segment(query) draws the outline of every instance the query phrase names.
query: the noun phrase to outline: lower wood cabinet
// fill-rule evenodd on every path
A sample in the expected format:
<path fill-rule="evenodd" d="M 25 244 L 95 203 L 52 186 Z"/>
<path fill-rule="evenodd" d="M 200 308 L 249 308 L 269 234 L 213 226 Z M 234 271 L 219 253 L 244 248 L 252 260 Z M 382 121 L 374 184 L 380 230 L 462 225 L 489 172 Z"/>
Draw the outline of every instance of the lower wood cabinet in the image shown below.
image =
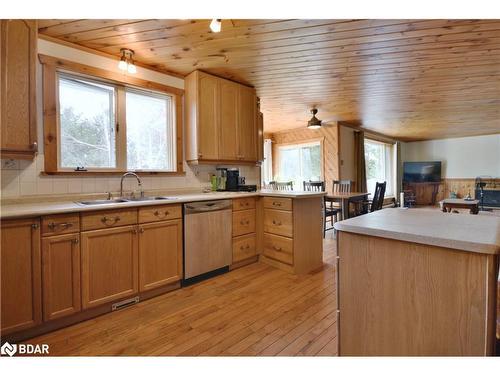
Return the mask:
<path fill-rule="evenodd" d="M 42 241 L 42 257 L 43 313 L 44 321 L 48 321 L 79 312 L 81 308 L 80 265 L 80 252 L 79 233 L 61 235 L 44 238 Z"/>
<path fill-rule="evenodd" d="M 116 228 L 91 231 L 81 233 L 81 246 L 82 268 L 81 272 L 82 288 L 82 305 L 84 309 L 94 307 L 105 303 L 136 294 L 138 290 L 138 231 L 137 226 L 126 226 Z"/>
<path fill-rule="evenodd" d="M 1 221 L 1 334 L 3 335 L 32 327 L 41 323 L 42 319 L 41 288 L 40 234 L 40 219 L 28 219 L 24 220 Z"/>
<path fill-rule="evenodd" d="M 160 222 L 145 224 L 141 224 L 139 228 L 139 290 L 142 292 L 172 283 L 181 279 L 183 267 L 182 248 L 182 219 L 177 219 Z"/>

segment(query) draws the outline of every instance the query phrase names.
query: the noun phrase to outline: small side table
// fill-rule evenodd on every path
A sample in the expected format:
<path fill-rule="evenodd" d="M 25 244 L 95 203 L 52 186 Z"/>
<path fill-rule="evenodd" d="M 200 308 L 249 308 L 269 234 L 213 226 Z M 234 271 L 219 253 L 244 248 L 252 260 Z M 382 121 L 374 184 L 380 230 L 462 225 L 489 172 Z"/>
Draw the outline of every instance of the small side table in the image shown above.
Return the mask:
<path fill-rule="evenodd" d="M 469 209 L 471 214 L 478 214 L 479 210 L 479 200 L 468 200 L 452 198 L 448 198 L 441 201 L 440 204 L 443 212 L 450 212 L 454 209 Z"/>

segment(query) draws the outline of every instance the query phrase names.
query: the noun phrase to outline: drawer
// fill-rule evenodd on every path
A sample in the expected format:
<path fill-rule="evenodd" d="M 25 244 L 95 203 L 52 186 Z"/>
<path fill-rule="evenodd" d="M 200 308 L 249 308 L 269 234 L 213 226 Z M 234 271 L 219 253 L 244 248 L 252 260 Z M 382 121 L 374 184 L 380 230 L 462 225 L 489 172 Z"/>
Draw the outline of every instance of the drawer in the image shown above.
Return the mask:
<path fill-rule="evenodd" d="M 80 231 L 80 217 L 78 213 L 73 214 L 50 215 L 42 217 L 41 226 L 42 236 L 50 236 L 54 235 L 76 233 Z"/>
<path fill-rule="evenodd" d="M 118 227 L 120 226 L 137 224 L 137 209 L 130 210 L 129 208 L 124 210 L 116 210 L 102 211 L 86 213 L 81 213 L 81 221 L 82 231 L 107 228 Z"/>
<path fill-rule="evenodd" d="M 293 223 L 292 212 L 288 211 L 284 211 L 272 209 L 264 209 L 264 232 L 285 236 L 292 237 L 293 235 Z"/>
<path fill-rule="evenodd" d="M 292 199 L 290 198 L 267 197 L 263 197 L 263 202 L 264 208 L 268 208 L 275 209 L 290 211 L 292 210 Z"/>
<path fill-rule="evenodd" d="M 250 210 L 245 210 L 233 212 L 232 217 L 232 225 L 233 237 L 240 236 L 246 234 L 255 233 L 255 229 L 256 213 L 255 208 Z"/>
<path fill-rule="evenodd" d="M 143 223 L 154 222 L 173 219 L 178 219 L 182 218 L 182 209 L 181 205 L 157 205 L 159 206 L 140 207 L 138 213 L 138 217 L 139 223 Z"/>
<path fill-rule="evenodd" d="M 233 211 L 236 211 L 248 209 L 255 209 L 256 203 L 256 201 L 254 197 L 249 197 L 247 198 L 233 199 Z"/>
<path fill-rule="evenodd" d="M 265 233 L 263 239 L 263 251 L 264 255 L 268 257 L 279 261 L 285 263 L 292 265 L 293 263 L 293 240 L 289 238 L 284 237 Z"/>
<path fill-rule="evenodd" d="M 254 233 L 249 235 L 242 236 L 233 238 L 233 263 L 241 261 L 256 255 L 256 237 Z"/>

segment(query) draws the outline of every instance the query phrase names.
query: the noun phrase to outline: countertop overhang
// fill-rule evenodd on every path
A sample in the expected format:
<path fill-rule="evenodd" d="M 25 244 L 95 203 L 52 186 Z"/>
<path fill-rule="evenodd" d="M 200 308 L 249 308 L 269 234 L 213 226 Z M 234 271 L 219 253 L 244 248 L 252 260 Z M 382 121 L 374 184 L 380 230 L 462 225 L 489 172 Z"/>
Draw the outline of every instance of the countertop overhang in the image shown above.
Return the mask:
<path fill-rule="evenodd" d="M 480 215 L 444 213 L 434 209 L 413 209 L 387 208 L 367 214 L 335 223 L 334 228 L 341 231 L 416 243 L 485 254 L 500 254 L 500 216 L 478 214 Z"/>
<path fill-rule="evenodd" d="M 283 191 L 263 190 L 255 192 L 216 192 L 189 194 L 178 194 L 166 195 L 176 199 L 141 201 L 131 201 L 116 203 L 97 205 L 85 205 L 72 201 L 59 201 L 32 203 L 23 203 L 2 205 L 0 211 L 0 216 L 1 220 L 35 217 L 46 215 L 107 210 L 129 208 L 158 205 L 188 203 L 189 202 L 204 201 L 226 199 L 233 199 L 257 196 L 262 196 L 299 199 L 321 197 L 327 193 L 321 192 Z"/>

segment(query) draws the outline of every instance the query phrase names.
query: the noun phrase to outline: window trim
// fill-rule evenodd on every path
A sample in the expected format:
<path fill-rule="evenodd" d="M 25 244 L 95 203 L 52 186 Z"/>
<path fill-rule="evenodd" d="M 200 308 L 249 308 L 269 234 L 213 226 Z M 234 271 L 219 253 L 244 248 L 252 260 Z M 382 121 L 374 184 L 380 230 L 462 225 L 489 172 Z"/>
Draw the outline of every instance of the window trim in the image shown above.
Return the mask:
<path fill-rule="evenodd" d="M 116 105 L 124 106 L 125 95 L 126 89 L 135 90 L 163 95 L 168 95 L 172 97 L 174 142 L 176 162 L 175 171 L 166 171 L 142 170 L 135 172 L 140 175 L 184 175 L 182 118 L 184 90 L 131 76 L 45 55 L 39 54 L 39 59 L 42 64 L 43 72 L 43 104 L 44 122 L 43 126 L 44 140 L 44 171 L 41 175 L 120 175 L 127 171 L 126 166 L 126 153 L 118 151 L 126 147 L 126 128 L 116 137 L 117 163 L 116 168 L 110 169 L 101 168 L 84 171 L 77 171 L 66 169 L 59 169 L 59 136 L 58 96 L 58 72 L 74 75 L 79 75 L 88 80 L 114 85 L 117 89 Z M 117 106 L 116 111 L 118 124 L 125 124 L 124 118 L 125 114 L 124 107 L 120 111 Z"/>

